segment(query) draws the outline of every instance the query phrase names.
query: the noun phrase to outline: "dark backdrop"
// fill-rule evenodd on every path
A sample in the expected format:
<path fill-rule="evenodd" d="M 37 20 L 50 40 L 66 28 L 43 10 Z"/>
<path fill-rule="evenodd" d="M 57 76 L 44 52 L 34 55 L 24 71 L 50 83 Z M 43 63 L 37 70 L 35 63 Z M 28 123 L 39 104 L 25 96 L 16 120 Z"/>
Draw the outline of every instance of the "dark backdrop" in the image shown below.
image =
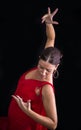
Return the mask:
<path fill-rule="evenodd" d="M 62 64 L 59 70 L 60 75 L 59 78 L 54 81 L 55 85 L 56 92 L 56 96 L 58 115 L 59 122 L 58 123 L 58 130 L 81 130 L 81 100 L 80 88 L 81 86 L 80 82 L 81 66 L 81 4 L 80 0 L 75 1 L 71 0 L 72 1 L 68 0 L 64 1 L 64 0 L 59 1 L 47 0 L 45 2 L 40 0 L 38 2 L 37 0 L 33 1 L 29 0 L 28 3 L 23 4 L 19 3 L 1 3 L 0 6 L 0 116 L 6 116 L 7 114 L 9 104 L 11 99 L 11 95 L 15 91 L 18 79 L 19 79 L 20 75 L 28 69 L 34 66 L 37 62 L 37 60 L 42 48 L 44 47 L 45 39 L 45 25 L 41 23 L 41 16 L 47 12 L 47 7 L 49 6 L 50 7 L 52 11 L 56 8 L 57 8 L 58 6 L 59 10 L 55 18 L 59 23 L 58 27 L 55 24 L 56 36 L 56 42 L 55 46 L 56 46 L 61 49 L 64 55 Z"/>

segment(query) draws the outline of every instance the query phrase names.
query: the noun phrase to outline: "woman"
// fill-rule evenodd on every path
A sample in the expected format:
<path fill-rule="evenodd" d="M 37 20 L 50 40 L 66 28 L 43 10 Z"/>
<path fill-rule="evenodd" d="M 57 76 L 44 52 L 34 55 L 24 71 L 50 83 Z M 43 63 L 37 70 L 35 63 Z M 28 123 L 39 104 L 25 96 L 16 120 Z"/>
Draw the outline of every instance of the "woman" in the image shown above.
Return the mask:
<path fill-rule="evenodd" d="M 53 80 L 53 78 L 54 72 L 55 74 L 60 63 L 60 60 L 62 56 L 60 52 L 57 48 L 54 48 L 55 38 L 55 31 L 53 25 L 54 24 L 58 24 L 58 22 L 54 21 L 53 20 L 53 16 L 57 13 L 58 9 L 56 9 L 52 14 L 49 7 L 48 9 L 48 13 L 42 17 L 42 22 L 43 24 L 45 21 L 46 26 L 46 33 L 47 39 L 44 50 L 43 51 L 39 58 L 39 60 L 37 66 L 24 73 L 20 78 L 18 84 L 17 88 L 15 92 L 12 96 L 13 97 L 9 107 L 8 115 L 9 123 L 8 130 L 45 130 L 50 129 L 55 130 L 57 126 L 57 122 L 58 122 L 56 105 L 54 89 Z"/>

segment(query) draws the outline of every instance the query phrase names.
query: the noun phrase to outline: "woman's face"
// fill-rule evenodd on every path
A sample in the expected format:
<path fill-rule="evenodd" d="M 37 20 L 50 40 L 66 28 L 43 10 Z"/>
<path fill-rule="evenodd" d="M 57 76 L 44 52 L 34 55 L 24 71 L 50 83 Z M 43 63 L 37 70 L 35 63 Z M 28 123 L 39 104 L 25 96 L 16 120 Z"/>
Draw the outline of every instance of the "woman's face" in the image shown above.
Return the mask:
<path fill-rule="evenodd" d="M 53 65 L 50 63 L 41 59 L 40 59 L 38 63 L 38 69 L 41 76 L 41 78 L 45 79 L 49 76 L 53 74 L 53 73 L 57 68 L 57 66 L 55 65 Z"/>

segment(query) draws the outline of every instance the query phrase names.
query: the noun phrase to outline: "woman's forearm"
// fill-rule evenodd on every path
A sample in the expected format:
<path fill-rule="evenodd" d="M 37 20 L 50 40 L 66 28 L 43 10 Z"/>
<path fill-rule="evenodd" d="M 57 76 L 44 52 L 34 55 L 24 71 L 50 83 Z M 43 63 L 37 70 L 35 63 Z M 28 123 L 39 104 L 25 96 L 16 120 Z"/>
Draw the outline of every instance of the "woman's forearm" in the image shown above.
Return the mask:
<path fill-rule="evenodd" d="M 26 114 L 35 121 L 44 126 L 48 128 L 48 129 L 55 130 L 57 126 L 57 123 L 55 121 L 48 117 L 40 115 L 37 113 L 31 110 L 28 111 L 30 112 L 27 112 L 25 111 Z"/>
<path fill-rule="evenodd" d="M 54 28 L 52 24 L 47 24 L 46 22 L 46 35 L 47 39 L 45 47 L 46 48 L 51 46 L 54 47 L 55 41 L 55 32 Z"/>
<path fill-rule="evenodd" d="M 46 22 L 46 33 L 47 39 L 54 40 L 55 38 L 55 32 L 54 28 L 52 24 L 47 24 Z"/>

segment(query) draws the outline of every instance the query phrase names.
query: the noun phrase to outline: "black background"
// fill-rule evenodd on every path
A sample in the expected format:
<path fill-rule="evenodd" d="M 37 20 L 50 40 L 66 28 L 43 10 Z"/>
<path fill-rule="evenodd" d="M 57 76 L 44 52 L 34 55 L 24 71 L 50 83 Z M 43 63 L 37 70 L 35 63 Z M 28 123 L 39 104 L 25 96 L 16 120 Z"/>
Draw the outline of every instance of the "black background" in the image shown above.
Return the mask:
<path fill-rule="evenodd" d="M 38 0 L 32 1 L 31 0 L 29 1 L 23 5 L 22 3 L 1 3 L 0 6 L 0 116 L 6 116 L 11 97 L 16 87 L 17 82 L 20 75 L 28 69 L 34 66 L 37 62 L 38 57 L 41 50 L 44 46 L 45 40 L 45 25 L 41 23 L 41 18 L 47 11 L 48 6 L 50 7 L 52 11 L 56 9 L 58 6 L 59 10 L 57 14 L 56 14 L 55 18 L 59 23 L 59 25 L 55 25 L 56 35 L 56 42 L 55 46 L 56 46 L 62 50 L 63 54 L 63 61 L 61 66 L 59 70 L 60 74 L 59 78 L 54 81 L 55 85 L 56 93 L 57 108 L 58 112 L 58 118 L 59 120 L 57 129 L 60 130 L 81 130 L 81 95 L 80 88 L 81 86 L 80 81 L 81 75 L 80 77 L 81 71 L 81 4 L 80 0 L 75 1 L 71 0 L 65 0 L 67 1 L 61 0 L 62 1 L 46 0 L 45 2 L 41 0 L 37 1 Z"/>

